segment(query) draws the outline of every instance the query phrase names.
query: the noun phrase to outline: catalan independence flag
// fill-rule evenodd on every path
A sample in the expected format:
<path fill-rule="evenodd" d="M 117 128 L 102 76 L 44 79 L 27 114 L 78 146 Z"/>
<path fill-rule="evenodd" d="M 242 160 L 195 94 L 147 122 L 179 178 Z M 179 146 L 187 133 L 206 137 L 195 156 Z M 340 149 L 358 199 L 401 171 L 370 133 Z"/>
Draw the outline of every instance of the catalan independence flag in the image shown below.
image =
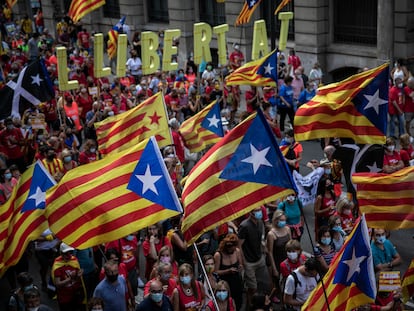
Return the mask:
<path fill-rule="evenodd" d="M 295 187 L 291 173 L 278 147 L 276 140 L 260 109 L 256 114 L 245 120 L 228 133 L 203 156 L 189 174 L 182 193 L 182 199 L 184 206 L 184 217 L 182 225 L 182 229 L 185 239 L 190 243 L 194 242 L 202 233 L 211 230 L 221 224 L 241 216 L 263 204 L 285 196 L 294 191 Z"/>
<path fill-rule="evenodd" d="M 69 10 L 68 15 L 72 20 L 75 24 L 82 18 L 86 15 L 100 7 L 104 5 L 105 4 L 105 0 L 72 0 Z"/>
<path fill-rule="evenodd" d="M 106 155 L 124 150 L 131 146 L 136 144 L 141 141 L 152 136 L 155 136 L 160 147 L 162 147 L 173 144 L 169 127 L 168 126 L 168 119 L 162 93 L 159 92 L 132 109 L 115 116 L 106 119 L 95 124 L 99 147 L 102 154 Z"/>
<path fill-rule="evenodd" d="M 245 24 L 249 22 L 252 15 L 262 0 L 245 0 L 242 9 L 237 18 L 235 23 L 236 25 L 240 25 Z"/>
<path fill-rule="evenodd" d="M 152 137 L 124 151 L 106 157 L 102 160 L 78 167 L 66 173 L 58 185 L 47 192 L 46 202 L 47 206 L 46 215 L 50 228 L 58 238 L 75 248 L 83 249 L 106 242 L 116 240 L 120 238 L 156 222 L 178 215 L 182 210 L 155 138 Z"/>
<path fill-rule="evenodd" d="M 403 301 L 406 302 L 414 295 L 414 259 L 413 259 L 404 275 L 402 282 L 402 289 Z"/>
<path fill-rule="evenodd" d="M 414 228 L 414 167 L 410 166 L 402 169 L 391 174 L 377 173 L 353 173 L 352 180 L 357 189 L 357 198 L 361 212 L 365 213 L 368 226 L 374 228 L 383 228 L 389 230 Z"/>
<path fill-rule="evenodd" d="M 280 11 L 292 1 L 290 0 L 282 0 L 276 9 L 274 13 L 274 15 L 277 15 L 279 11 Z"/>
<path fill-rule="evenodd" d="M 17 0 L 6 0 L 6 3 L 11 10 L 13 7 L 17 2 Z"/>
<path fill-rule="evenodd" d="M 327 272 L 323 279 L 327 297 L 326 302 L 323 288 L 321 283 L 314 289 L 303 306 L 301 310 L 310 310 L 327 311 L 325 310 L 338 311 L 351 310 L 362 305 L 371 303 L 375 301 L 376 293 L 376 284 L 368 229 L 363 215 L 357 224 L 332 262 Z"/>
<path fill-rule="evenodd" d="M 186 146 L 191 152 L 198 152 L 204 150 L 208 146 L 214 144 L 220 140 L 224 135 L 220 111 L 220 104 L 216 101 L 214 101 L 195 115 L 183 122 L 180 127 L 179 131 L 183 138 Z"/>
<path fill-rule="evenodd" d="M 118 37 L 119 33 L 122 33 L 122 29 L 124 24 L 125 24 L 126 16 L 123 16 L 118 22 L 118 23 L 114 25 L 112 29 L 108 32 L 108 36 L 109 38 L 107 44 L 107 49 L 108 57 L 111 59 L 115 57 L 117 52 L 117 47 Z"/>
<path fill-rule="evenodd" d="M 275 86 L 277 79 L 277 51 L 275 50 L 267 55 L 257 60 L 249 62 L 239 68 L 226 77 L 226 85 L 242 85 L 265 86 L 270 85 Z"/>
<path fill-rule="evenodd" d="M 330 84 L 319 89 L 317 95 L 309 102 L 299 107 L 295 115 L 294 124 L 295 137 L 297 141 L 316 139 L 328 137 L 345 137 L 354 139 L 356 143 L 365 144 L 384 144 L 386 139 L 387 125 L 388 101 L 388 79 L 389 73 L 388 69 L 389 65 L 386 63 L 374 69 L 356 74 L 345 80 L 337 83 Z"/>
<path fill-rule="evenodd" d="M 0 275 L 3 275 L 8 268 L 14 265 L 19 261 L 30 241 L 39 238 L 43 231 L 47 229 L 47 222 L 44 215 L 46 190 L 53 186 L 56 183 L 42 164 L 41 161 L 37 161 L 22 174 L 9 199 L 0 209 Z"/>

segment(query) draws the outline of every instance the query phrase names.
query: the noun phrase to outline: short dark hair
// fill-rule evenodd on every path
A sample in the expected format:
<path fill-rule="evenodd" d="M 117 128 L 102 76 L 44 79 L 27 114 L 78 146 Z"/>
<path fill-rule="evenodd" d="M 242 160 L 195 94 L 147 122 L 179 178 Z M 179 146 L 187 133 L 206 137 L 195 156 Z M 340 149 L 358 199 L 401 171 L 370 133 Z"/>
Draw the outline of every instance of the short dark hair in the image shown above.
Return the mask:
<path fill-rule="evenodd" d="M 309 257 L 304 264 L 306 270 L 309 271 L 318 271 L 319 265 L 319 264 L 316 258 L 314 257 Z"/>

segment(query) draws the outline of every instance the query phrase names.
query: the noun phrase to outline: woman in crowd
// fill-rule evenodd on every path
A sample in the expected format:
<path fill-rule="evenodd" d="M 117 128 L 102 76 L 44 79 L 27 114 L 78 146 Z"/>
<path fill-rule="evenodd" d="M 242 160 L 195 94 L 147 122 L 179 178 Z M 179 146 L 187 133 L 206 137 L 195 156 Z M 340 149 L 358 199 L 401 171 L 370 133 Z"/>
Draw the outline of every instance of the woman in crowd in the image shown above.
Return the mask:
<path fill-rule="evenodd" d="M 414 149 L 412 145 L 412 144 L 414 140 L 409 134 L 406 133 L 400 136 L 400 147 L 401 147 L 400 151 L 400 155 L 401 159 L 403 162 L 405 167 L 406 167 L 410 166 L 410 162 L 414 157 Z"/>
<path fill-rule="evenodd" d="M 221 280 L 224 280 L 228 283 L 231 290 L 233 299 L 234 299 L 236 304 L 237 310 L 239 310 L 242 304 L 243 282 L 241 273 L 243 269 L 244 264 L 242 255 L 240 250 L 238 247 L 238 238 L 236 234 L 232 233 L 226 236 L 220 243 L 217 251 L 214 255 L 215 265 L 215 270 Z"/>
<path fill-rule="evenodd" d="M 404 164 L 399 153 L 396 149 L 396 143 L 394 138 L 393 137 L 389 137 L 386 139 L 386 143 L 384 147 L 383 172 L 389 174 L 397 171 L 403 168 Z"/>
<path fill-rule="evenodd" d="M 151 282 L 155 280 L 156 280 L 160 281 L 162 285 L 164 290 L 164 293 L 172 302 L 173 292 L 177 285 L 176 279 L 173 277 L 172 272 L 172 268 L 171 263 L 167 262 L 166 263 L 162 262 L 161 262 L 157 265 L 156 274 L 156 275 L 152 278 L 145 284 L 144 291 L 144 297 L 147 297 L 150 293 Z"/>
<path fill-rule="evenodd" d="M 336 203 L 336 197 L 334 191 L 334 185 L 329 177 L 322 177 L 318 185 L 317 196 L 314 204 L 315 220 L 315 232 L 318 232 L 318 229 L 322 226 L 328 226 L 328 221 L 329 217 L 333 215 L 336 211 L 335 207 Z"/>
<path fill-rule="evenodd" d="M 318 232 L 317 239 L 317 243 L 314 249 L 314 255 L 319 262 L 321 270 L 321 274 L 325 274 L 328 270 L 330 264 L 332 260 L 335 255 L 335 248 L 332 242 L 332 239 L 329 227 L 325 226 L 321 226 Z"/>
<path fill-rule="evenodd" d="M 301 210 L 303 207 L 301 200 L 294 194 L 291 194 L 286 197 L 286 199 L 279 203 L 277 209 L 283 211 L 286 217 L 286 222 L 291 231 L 291 235 L 292 239 L 300 240 L 303 233 L 303 222 L 304 224 L 303 216 Z"/>
<path fill-rule="evenodd" d="M 336 204 L 336 207 L 337 211 L 334 215 L 338 215 L 340 218 L 341 225 L 343 230 L 346 234 L 350 234 L 354 226 L 355 221 L 354 214 L 355 213 L 354 208 L 354 203 L 346 197 L 345 196 L 341 196 L 338 200 Z"/>
<path fill-rule="evenodd" d="M 345 231 L 343 231 L 340 217 L 338 215 L 334 215 L 329 218 L 328 224 L 329 223 L 330 232 L 332 237 L 332 242 L 334 246 L 336 252 L 338 252 L 341 248 L 345 241 L 345 237 L 346 235 Z"/>
<path fill-rule="evenodd" d="M 203 273 L 200 278 L 202 283 L 203 284 L 206 295 L 206 304 L 207 304 L 211 301 L 214 294 L 210 289 L 210 286 L 213 291 L 216 287 L 219 278 L 218 277 L 217 273 L 214 272 L 215 267 L 215 263 L 214 258 L 212 255 L 208 254 L 203 256 L 203 260 L 204 268 L 207 274 L 207 278 L 206 278 Z"/>
<path fill-rule="evenodd" d="M 230 288 L 227 282 L 222 280 L 217 283 L 217 284 L 214 291 L 214 295 L 216 299 L 218 307 L 218 310 L 217 309 L 213 301 L 211 299 L 207 304 L 205 310 L 207 311 L 237 311 L 235 303 L 230 294 L 231 294 Z"/>
<path fill-rule="evenodd" d="M 158 254 L 158 258 L 156 262 L 154 263 L 152 271 L 150 275 L 151 279 L 155 277 L 157 274 L 158 265 L 161 263 L 170 263 L 171 265 L 172 272 L 171 273 L 173 278 L 176 279 L 178 278 L 178 265 L 174 258 L 174 257 L 171 245 L 165 245 L 159 250 Z"/>
<path fill-rule="evenodd" d="M 204 288 L 201 283 L 194 278 L 193 268 L 189 264 L 185 263 L 180 266 L 179 271 L 179 281 L 176 288 L 174 289 L 172 303 L 173 301 L 174 311 L 199 310 L 205 305 L 205 295 Z"/>

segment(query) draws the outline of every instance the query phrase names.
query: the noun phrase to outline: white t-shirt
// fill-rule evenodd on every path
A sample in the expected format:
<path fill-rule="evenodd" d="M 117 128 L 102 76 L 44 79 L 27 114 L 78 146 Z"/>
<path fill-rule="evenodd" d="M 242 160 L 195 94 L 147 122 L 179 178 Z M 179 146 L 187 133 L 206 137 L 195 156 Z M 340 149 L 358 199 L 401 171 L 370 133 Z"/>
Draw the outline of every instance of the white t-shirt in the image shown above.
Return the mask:
<path fill-rule="evenodd" d="M 304 303 L 317 284 L 316 278 L 304 276 L 299 272 L 300 267 L 294 270 L 298 278 L 299 283 L 296 288 L 296 300 L 302 303 Z M 284 293 L 288 295 L 293 295 L 295 291 L 295 282 L 293 276 L 289 275 L 286 281 Z M 301 306 L 294 306 L 295 310 L 301 311 Z"/>
<path fill-rule="evenodd" d="M 141 75 L 142 73 L 141 67 L 142 65 L 141 59 L 139 57 L 133 58 L 132 57 L 128 59 L 126 65 L 132 75 Z"/>

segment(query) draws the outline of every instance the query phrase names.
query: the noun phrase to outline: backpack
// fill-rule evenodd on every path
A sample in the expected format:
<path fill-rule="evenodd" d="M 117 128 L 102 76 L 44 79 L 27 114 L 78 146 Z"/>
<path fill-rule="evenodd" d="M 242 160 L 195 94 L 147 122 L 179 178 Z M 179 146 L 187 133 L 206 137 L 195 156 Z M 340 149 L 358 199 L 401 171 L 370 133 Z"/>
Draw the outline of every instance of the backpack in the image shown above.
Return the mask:
<path fill-rule="evenodd" d="M 296 290 L 298 285 L 302 286 L 301 285 L 301 283 L 298 278 L 296 272 L 292 271 L 290 274 L 294 279 L 294 292 L 292 296 L 293 299 L 296 299 Z M 295 311 L 295 308 L 291 305 L 285 304 L 284 306 L 284 310 L 287 311 Z"/>

